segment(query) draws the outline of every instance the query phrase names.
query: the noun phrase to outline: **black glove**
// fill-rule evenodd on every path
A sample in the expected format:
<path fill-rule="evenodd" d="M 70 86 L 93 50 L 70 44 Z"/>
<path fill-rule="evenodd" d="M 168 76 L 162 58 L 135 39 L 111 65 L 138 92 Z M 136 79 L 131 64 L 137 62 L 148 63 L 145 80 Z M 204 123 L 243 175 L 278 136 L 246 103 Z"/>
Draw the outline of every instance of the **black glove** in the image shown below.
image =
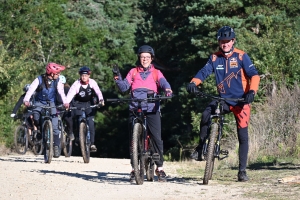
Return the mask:
<path fill-rule="evenodd" d="M 255 92 L 252 90 L 250 90 L 250 92 L 249 90 L 247 94 L 246 92 L 245 99 L 244 97 L 245 102 L 250 104 L 251 103 L 254 101 Z"/>
<path fill-rule="evenodd" d="M 192 82 L 188 84 L 186 89 L 188 90 L 186 91 L 190 94 L 193 93 L 194 94 L 198 92 L 198 89 L 195 83 L 193 82 Z"/>
<path fill-rule="evenodd" d="M 114 65 L 112 71 L 114 76 L 119 76 L 120 74 L 120 73 L 119 69 L 117 65 Z"/>

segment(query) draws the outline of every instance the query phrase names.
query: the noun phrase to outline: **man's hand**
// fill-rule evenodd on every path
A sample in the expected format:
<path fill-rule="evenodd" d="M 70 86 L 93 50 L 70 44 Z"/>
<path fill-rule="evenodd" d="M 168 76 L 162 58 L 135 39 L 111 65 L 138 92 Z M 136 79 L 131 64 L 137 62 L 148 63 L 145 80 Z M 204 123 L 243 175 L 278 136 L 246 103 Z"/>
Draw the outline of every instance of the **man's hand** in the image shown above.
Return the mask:
<path fill-rule="evenodd" d="M 247 102 L 249 104 L 253 102 L 254 100 L 255 92 L 252 90 L 248 91 L 248 92 L 245 96 L 245 102 Z"/>
<path fill-rule="evenodd" d="M 193 82 L 192 82 L 188 84 L 186 88 L 188 93 L 191 94 L 191 93 L 194 94 L 198 92 L 198 89 L 195 83 Z"/>

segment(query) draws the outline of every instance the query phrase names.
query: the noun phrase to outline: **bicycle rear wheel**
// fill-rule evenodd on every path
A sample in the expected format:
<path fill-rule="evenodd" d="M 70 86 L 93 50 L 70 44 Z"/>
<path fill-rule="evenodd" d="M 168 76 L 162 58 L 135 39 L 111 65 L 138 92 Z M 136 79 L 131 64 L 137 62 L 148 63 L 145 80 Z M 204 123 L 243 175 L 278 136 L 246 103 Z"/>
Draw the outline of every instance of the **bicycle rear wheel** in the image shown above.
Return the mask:
<path fill-rule="evenodd" d="M 206 162 L 205 171 L 204 173 L 203 184 L 207 185 L 209 180 L 212 178 L 212 174 L 214 165 L 215 157 L 214 158 L 215 141 L 218 129 L 218 125 L 217 123 L 213 123 L 211 126 L 210 130 L 209 139 L 208 147 L 207 151 Z"/>
<path fill-rule="evenodd" d="M 135 123 L 133 128 L 132 141 L 132 153 L 133 165 L 135 176 L 136 183 L 139 185 L 143 184 L 144 180 L 144 176 L 145 160 L 143 153 L 144 149 L 144 146 L 142 126 L 140 123 Z"/>
<path fill-rule="evenodd" d="M 44 146 L 44 159 L 45 163 L 49 163 L 50 164 L 52 160 L 53 156 L 53 131 L 52 122 L 49 120 L 45 120 L 42 127 L 43 140 Z"/>
<path fill-rule="evenodd" d="M 151 158 L 147 158 L 149 159 L 146 159 L 145 163 L 146 177 L 147 181 L 153 181 L 154 179 L 154 163 L 152 159 Z"/>
<path fill-rule="evenodd" d="M 16 147 L 16 152 L 20 154 L 25 154 L 27 150 L 28 146 L 28 132 L 26 127 L 22 125 L 20 125 L 16 128 L 14 136 L 15 149 Z"/>
<path fill-rule="evenodd" d="M 81 121 L 79 128 L 79 133 L 80 147 L 82 155 L 84 162 L 85 163 L 89 163 L 90 159 L 90 142 L 88 137 L 87 136 L 87 132 L 88 128 L 86 123 L 82 122 Z"/>

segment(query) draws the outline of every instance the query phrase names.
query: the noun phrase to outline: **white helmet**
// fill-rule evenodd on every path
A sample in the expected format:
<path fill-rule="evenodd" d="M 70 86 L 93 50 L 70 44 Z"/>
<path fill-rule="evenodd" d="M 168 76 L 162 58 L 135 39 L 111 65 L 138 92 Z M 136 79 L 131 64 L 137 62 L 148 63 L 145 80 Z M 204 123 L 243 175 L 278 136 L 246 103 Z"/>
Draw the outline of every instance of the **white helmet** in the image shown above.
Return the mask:
<path fill-rule="evenodd" d="M 64 75 L 59 75 L 59 79 L 64 85 L 66 83 L 66 79 Z"/>

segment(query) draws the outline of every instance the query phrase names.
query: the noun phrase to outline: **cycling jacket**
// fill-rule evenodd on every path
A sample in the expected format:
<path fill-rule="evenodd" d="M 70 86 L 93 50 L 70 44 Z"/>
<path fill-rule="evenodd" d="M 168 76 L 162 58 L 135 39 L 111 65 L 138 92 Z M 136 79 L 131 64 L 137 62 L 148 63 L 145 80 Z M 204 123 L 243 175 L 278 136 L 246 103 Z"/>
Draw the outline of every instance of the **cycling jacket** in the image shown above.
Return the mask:
<path fill-rule="evenodd" d="M 250 90 L 257 92 L 260 79 L 258 72 L 254 65 L 251 61 L 249 57 L 244 51 L 234 48 L 232 52 L 228 55 L 224 55 L 221 51 L 219 51 L 210 56 L 209 60 L 203 68 L 199 70 L 195 77 L 191 81 L 198 85 L 202 83 L 208 76 L 214 73 L 218 92 L 221 97 L 226 98 L 241 98 Z M 236 102 L 226 101 L 231 105 L 236 105 Z"/>
<path fill-rule="evenodd" d="M 165 89 L 171 89 L 171 87 L 163 75 L 160 70 L 156 69 L 155 70 L 154 65 L 151 64 L 149 68 L 145 71 L 144 70 L 143 66 L 138 66 L 134 68 L 131 69 L 124 80 L 118 79 L 115 80 L 116 83 L 121 92 L 125 92 L 131 89 L 131 98 L 142 99 L 147 98 L 147 94 L 150 92 L 154 91 L 155 95 L 158 93 L 159 88 L 162 88 L 165 92 Z M 142 108 L 144 111 L 151 112 L 155 112 L 160 109 L 160 105 L 159 102 L 155 102 L 157 103 L 142 103 Z M 153 71 L 157 70 L 157 78 L 159 83 L 156 83 L 156 80 L 154 80 Z M 130 109 L 138 108 L 137 107 L 137 103 L 131 103 L 130 105 Z"/>

